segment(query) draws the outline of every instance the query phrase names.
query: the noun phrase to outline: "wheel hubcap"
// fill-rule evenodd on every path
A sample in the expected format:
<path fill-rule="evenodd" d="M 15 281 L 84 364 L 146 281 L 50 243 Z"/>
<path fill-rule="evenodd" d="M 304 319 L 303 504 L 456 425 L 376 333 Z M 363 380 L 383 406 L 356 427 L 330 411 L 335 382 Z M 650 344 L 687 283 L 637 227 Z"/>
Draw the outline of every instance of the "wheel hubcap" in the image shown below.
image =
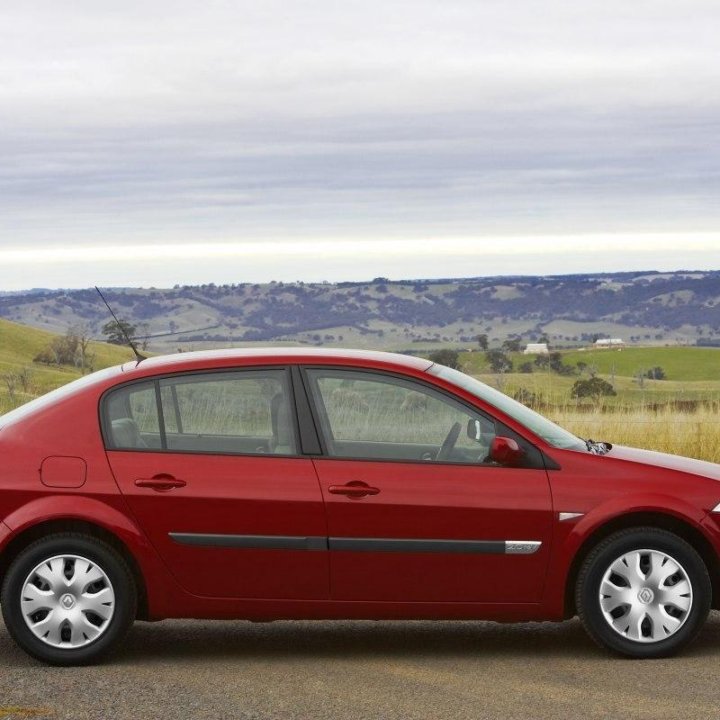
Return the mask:
<path fill-rule="evenodd" d="M 599 599 L 604 618 L 615 632 L 633 641 L 647 643 L 658 642 L 675 634 L 684 624 L 691 611 L 693 599 L 693 590 L 688 574 L 679 562 L 669 555 L 660 551 L 647 549 L 629 552 L 616 559 L 608 568 L 601 581 Z"/>
<path fill-rule="evenodd" d="M 76 555 L 61 555 L 52 557 L 38 564 L 27 577 L 24 583 L 20 602 L 22 614 L 27 626 L 36 637 L 49 645 L 60 648 L 73 649 L 87 645 L 95 641 L 108 629 L 114 613 L 115 603 L 114 589 L 107 575 L 99 566 L 87 559 Z"/>

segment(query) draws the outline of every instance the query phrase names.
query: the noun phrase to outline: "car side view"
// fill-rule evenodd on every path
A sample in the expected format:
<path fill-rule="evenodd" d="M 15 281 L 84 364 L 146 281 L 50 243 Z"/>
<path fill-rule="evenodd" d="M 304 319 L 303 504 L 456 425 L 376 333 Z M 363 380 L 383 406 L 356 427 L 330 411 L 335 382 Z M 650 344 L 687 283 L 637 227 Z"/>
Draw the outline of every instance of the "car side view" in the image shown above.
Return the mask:
<path fill-rule="evenodd" d="M 2 612 L 9 633 L 24 651 L 46 663 L 68 665 L 93 662 L 118 645 L 134 621 L 170 618 L 319 619 L 487 619 L 499 621 L 562 620 L 578 614 L 589 635 L 601 645 L 623 655 L 646 659 L 674 654 L 694 638 L 717 601 L 720 576 L 720 465 L 581 439 L 492 388 L 460 372 L 423 359 L 378 352 L 273 348 L 203 352 L 151 358 L 94 373 L 0 417 L 0 571 Z"/>

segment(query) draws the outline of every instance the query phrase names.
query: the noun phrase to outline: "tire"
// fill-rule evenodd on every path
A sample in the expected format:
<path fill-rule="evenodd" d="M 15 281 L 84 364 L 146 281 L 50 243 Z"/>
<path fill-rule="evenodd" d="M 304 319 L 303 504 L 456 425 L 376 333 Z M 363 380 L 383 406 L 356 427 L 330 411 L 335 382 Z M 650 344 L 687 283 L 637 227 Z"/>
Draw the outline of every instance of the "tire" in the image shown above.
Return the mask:
<path fill-rule="evenodd" d="M 58 533 L 43 538 L 31 544 L 16 557 L 6 573 L 1 594 L 3 616 L 8 630 L 17 644 L 31 656 L 48 664 L 69 666 L 93 663 L 116 647 L 124 638 L 136 615 L 137 593 L 133 576 L 124 559 L 113 547 L 94 537 L 76 533 Z"/>
<path fill-rule="evenodd" d="M 712 586 L 708 571 L 698 552 L 683 539 L 667 531 L 651 527 L 641 527 L 617 532 L 599 543 L 588 555 L 579 571 L 575 598 L 579 616 L 588 634 L 600 645 L 625 656 L 636 658 L 654 658 L 672 656 L 694 639 L 706 620 L 712 602 Z"/>

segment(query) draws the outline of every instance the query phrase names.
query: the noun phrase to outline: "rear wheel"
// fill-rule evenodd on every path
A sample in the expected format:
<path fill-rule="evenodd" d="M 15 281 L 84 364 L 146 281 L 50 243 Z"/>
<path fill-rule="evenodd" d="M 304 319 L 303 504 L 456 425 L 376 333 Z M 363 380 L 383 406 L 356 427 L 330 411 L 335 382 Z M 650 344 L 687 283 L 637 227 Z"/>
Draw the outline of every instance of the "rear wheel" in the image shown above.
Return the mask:
<path fill-rule="evenodd" d="M 136 608 L 136 591 L 133 576 L 121 555 L 113 548 L 100 540 L 84 535 L 68 533 L 52 535 L 37 541 L 21 552 L 8 569 L 2 588 L 2 611 L 8 630 L 19 646 L 34 657 L 50 664 L 75 665 L 93 662 L 116 646 L 123 637 L 134 620 Z"/>
<path fill-rule="evenodd" d="M 712 588 L 707 568 L 697 551 L 683 539 L 667 531 L 649 527 L 621 531 L 607 538 L 591 551 L 580 570 L 576 590 L 576 603 L 581 620 L 588 633 L 600 644 L 624 655 L 640 658 L 662 657 L 674 654 L 694 638 L 707 617 L 711 603 Z"/>

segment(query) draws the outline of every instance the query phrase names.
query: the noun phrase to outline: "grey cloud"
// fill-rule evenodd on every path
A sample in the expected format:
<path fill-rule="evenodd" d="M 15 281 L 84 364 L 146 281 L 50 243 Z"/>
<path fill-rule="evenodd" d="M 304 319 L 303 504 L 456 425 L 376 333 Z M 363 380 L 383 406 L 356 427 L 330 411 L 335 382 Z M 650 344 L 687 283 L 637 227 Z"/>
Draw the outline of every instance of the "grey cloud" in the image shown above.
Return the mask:
<path fill-rule="evenodd" d="M 245 237 L 365 238 L 526 233 L 708 231 L 719 227 L 720 50 L 715 37 L 720 11 L 714 2 L 535 2 L 357 2 L 121 2 L 99 3 L 83 0 L 72 5 L 38 2 L 0 8 L 0 247 L 130 242 L 191 242 L 204 239 L 241 241 Z"/>

